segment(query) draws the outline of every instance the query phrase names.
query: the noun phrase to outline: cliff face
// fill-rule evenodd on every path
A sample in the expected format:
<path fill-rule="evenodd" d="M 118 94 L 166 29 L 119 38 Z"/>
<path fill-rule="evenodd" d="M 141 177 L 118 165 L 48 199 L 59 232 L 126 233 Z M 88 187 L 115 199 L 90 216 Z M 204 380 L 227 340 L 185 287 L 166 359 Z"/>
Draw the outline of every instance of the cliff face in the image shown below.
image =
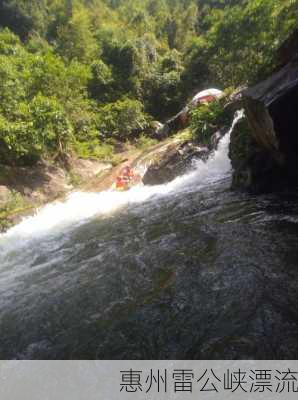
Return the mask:
<path fill-rule="evenodd" d="M 291 60 L 266 80 L 253 87 L 246 90 L 242 93 L 246 119 L 241 121 L 236 127 L 231 139 L 230 155 L 234 169 L 234 187 L 247 189 L 255 191 L 271 190 L 290 185 L 295 185 L 298 174 L 298 44 L 294 39 Z M 285 60 L 289 60 L 289 43 L 287 43 Z"/>

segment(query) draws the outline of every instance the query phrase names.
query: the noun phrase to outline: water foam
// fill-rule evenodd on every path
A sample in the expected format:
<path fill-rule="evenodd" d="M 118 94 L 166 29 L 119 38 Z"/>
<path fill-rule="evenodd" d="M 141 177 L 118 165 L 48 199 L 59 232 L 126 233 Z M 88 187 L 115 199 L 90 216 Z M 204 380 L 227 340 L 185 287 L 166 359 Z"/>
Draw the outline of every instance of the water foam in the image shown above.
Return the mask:
<path fill-rule="evenodd" d="M 218 148 L 206 163 L 200 160 L 194 162 L 193 169 L 188 173 L 175 179 L 171 182 L 163 185 L 151 186 L 138 185 L 125 192 L 118 192 L 111 189 L 98 193 L 76 192 L 70 194 L 64 202 L 57 202 L 49 204 L 37 211 L 35 215 L 26 218 L 19 224 L 10 229 L 4 234 L 0 235 L 0 248 L 18 240 L 23 242 L 33 237 L 37 238 L 43 235 L 58 232 L 70 226 L 83 223 L 88 220 L 98 215 L 107 215 L 131 204 L 142 203 L 155 196 L 167 196 L 191 186 L 191 187 L 205 185 L 221 177 L 229 172 L 231 167 L 228 155 L 228 149 L 231 132 L 236 122 L 242 117 L 243 113 L 238 113 L 235 118 L 231 129 L 220 142 Z"/>

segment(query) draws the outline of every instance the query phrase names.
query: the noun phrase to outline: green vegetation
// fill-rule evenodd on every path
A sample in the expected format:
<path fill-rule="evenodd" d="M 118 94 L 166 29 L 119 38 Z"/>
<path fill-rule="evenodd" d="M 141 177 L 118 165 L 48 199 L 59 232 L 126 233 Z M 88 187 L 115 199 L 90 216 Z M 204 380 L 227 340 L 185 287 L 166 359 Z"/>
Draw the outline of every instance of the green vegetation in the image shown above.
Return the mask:
<path fill-rule="evenodd" d="M 185 72 L 183 77 L 187 87 L 200 86 L 204 84 L 218 86 L 222 88 L 247 84 L 252 84 L 263 78 L 275 68 L 275 51 L 297 26 L 298 10 L 298 0 L 198 0 L 199 11 L 198 26 L 198 34 L 187 51 Z"/>
<path fill-rule="evenodd" d="M 150 136 L 150 124 L 153 119 L 163 120 L 177 113 L 194 92 L 211 86 L 226 87 L 255 82 L 274 68 L 274 51 L 297 24 L 297 0 L 54 0 L 0 0 L 0 164 L 13 165 L 30 165 L 45 157 L 56 157 L 61 154 L 74 152 L 85 158 L 91 157 L 112 161 L 115 141 L 127 141 L 138 142 L 140 146 L 146 145 Z M 204 122 L 222 118 L 216 103 L 213 107 L 192 111 L 192 127 L 197 134 L 206 135 Z"/>
<path fill-rule="evenodd" d="M 149 118 L 145 116 L 142 105 L 139 101 L 126 98 L 117 101 L 113 103 L 109 103 L 99 108 L 98 127 L 104 138 L 114 138 L 120 140 L 129 139 L 134 136 L 138 136 L 142 132 L 149 127 Z"/>
<path fill-rule="evenodd" d="M 1 232 L 9 228 L 12 222 L 8 218 L 19 212 L 23 212 L 32 208 L 32 205 L 18 192 L 13 190 L 10 195 L 8 201 L 0 207 L 0 232 Z"/>
<path fill-rule="evenodd" d="M 145 150 L 157 144 L 159 142 L 155 139 L 151 138 L 144 135 L 141 135 L 138 140 L 136 145 L 138 149 L 143 150 Z"/>
<path fill-rule="evenodd" d="M 231 123 L 231 114 L 225 107 L 227 101 L 227 97 L 223 98 L 208 104 L 204 104 L 199 107 L 192 110 L 191 113 L 190 124 L 190 128 L 194 138 L 198 140 L 199 142 L 204 144 L 208 144 L 211 137 L 216 131 L 222 128 L 227 128 Z"/>
<path fill-rule="evenodd" d="M 29 206 L 29 205 L 24 198 L 20 193 L 15 191 L 11 191 L 10 197 L 8 202 L 6 202 L 4 206 L 0 208 L 0 212 L 1 214 L 4 213 L 8 214 L 11 211 L 17 208 L 22 209 L 23 209 Z"/>

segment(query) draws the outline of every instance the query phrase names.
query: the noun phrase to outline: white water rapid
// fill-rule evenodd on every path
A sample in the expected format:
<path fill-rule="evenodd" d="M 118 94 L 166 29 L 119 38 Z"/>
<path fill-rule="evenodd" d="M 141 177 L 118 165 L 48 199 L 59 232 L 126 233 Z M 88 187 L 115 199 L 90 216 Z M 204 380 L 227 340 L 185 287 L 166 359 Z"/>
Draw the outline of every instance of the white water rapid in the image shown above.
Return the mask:
<path fill-rule="evenodd" d="M 221 140 L 217 149 L 207 162 L 199 160 L 193 161 L 194 168 L 188 173 L 179 177 L 167 184 L 155 186 L 145 186 L 141 184 L 132 188 L 126 192 L 116 192 L 111 189 L 98 193 L 76 192 L 70 194 L 65 202 L 56 202 L 49 204 L 42 208 L 33 216 L 25 218 L 22 222 L 10 229 L 4 234 L 0 235 L 0 255 L 3 250 L 27 243 L 31 239 L 37 239 L 44 235 L 49 235 L 61 232 L 68 228 L 81 224 L 94 217 L 105 214 L 110 214 L 123 207 L 138 203 L 142 203 L 154 197 L 165 196 L 171 196 L 173 193 L 187 190 L 196 187 L 204 186 L 224 177 L 231 169 L 230 161 L 228 157 L 228 151 L 231 131 L 238 120 L 242 118 L 244 112 L 238 112 L 235 116 L 231 129 Z"/>
<path fill-rule="evenodd" d="M 298 216 L 297 193 L 253 196 L 230 190 L 231 168 L 228 152 L 230 137 L 229 133 L 220 140 L 218 148 L 206 162 L 195 160 L 190 172 L 167 184 L 153 187 L 139 186 L 122 193 L 110 190 L 100 193 L 72 193 L 65 202 L 58 202 L 48 205 L 7 232 L 0 236 L 0 359 L 211 359 L 240 357 L 244 359 L 295 358 L 298 353 L 297 337 L 298 329 L 296 301 L 298 294 L 297 246 L 298 228 L 293 219 Z M 243 114 L 235 115 L 234 125 Z"/>

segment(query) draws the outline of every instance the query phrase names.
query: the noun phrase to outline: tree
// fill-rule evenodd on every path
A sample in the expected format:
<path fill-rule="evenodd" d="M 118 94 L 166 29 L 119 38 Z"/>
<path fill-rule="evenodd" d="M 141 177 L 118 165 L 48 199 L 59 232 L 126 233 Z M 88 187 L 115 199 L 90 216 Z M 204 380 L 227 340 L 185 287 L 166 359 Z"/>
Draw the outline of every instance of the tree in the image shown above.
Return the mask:
<path fill-rule="evenodd" d="M 107 102 L 112 100 L 113 96 L 113 86 L 114 82 L 111 68 L 107 65 L 101 60 L 99 60 L 92 63 L 91 67 L 91 71 L 92 77 L 89 81 L 88 86 L 89 92 L 92 98 L 96 99 L 98 102 L 102 103 Z"/>
<path fill-rule="evenodd" d="M 212 86 L 222 88 L 254 83 L 268 74 L 275 66 L 275 51 L 281 43 L 296 27 L 298 15 L 297 0 L 182 0 L 0 0 L 0 159 L 12 163 L 50 155 L 62 149 L 73 150 L 84 156 L 107 153 L 101 151 L 109 138 L 120 140 L 132 140 L 146 125 L 148 118 L 152 117 L 163 120 L 179 111 L 189 97 L 197 91 Z M 207 113 L 200 116 L 201 120 L 210 118 Z"/>
<path fill-rule="evenodd" d="M 144 113 L 142 104 L 135 100 L 124 98 L 113 103 L 107 104 L 99 109 L 99 121 L 98 126 L 100 131 L 105 138 L 115 138 L 120 140 L 124 140 L 138 136 L 148 127 L 149 121 L 148 117 Z"/>
<path fill-rule="evenodd" d="M 74 9 L 71 17 L 66 24 L 58 27 L 57 32 L 57 50 L 61 56 L 65 57 L 70 60 L 76 59 L 77 60 L 84 63 L 88 63 L 95 58 L 99 51 L 96 41 L 93 35 L 89 12 L 84 7 L 80 7 Z"/>

